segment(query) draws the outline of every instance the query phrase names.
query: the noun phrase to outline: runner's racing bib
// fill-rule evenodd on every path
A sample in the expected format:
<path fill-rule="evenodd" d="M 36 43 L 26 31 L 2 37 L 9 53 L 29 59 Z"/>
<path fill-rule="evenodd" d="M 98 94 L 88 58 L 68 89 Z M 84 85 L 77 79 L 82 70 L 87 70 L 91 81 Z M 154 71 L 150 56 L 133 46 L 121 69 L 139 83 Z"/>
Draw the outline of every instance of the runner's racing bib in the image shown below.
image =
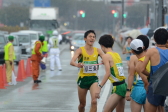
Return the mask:
<path fill-rule="evenodd" d="M 121 63 L 116 63 L 116 66 L 118 70 L 119 74 L 119 76 L 124 76 L 123 64 Z"/>
<path fill-rule="evenodd" d="M 98 65 L 94 65 L 97 64 L 97 61 L 84 61 L 83 72 L 84 73 L 97 73 L 98 69 Z"/>

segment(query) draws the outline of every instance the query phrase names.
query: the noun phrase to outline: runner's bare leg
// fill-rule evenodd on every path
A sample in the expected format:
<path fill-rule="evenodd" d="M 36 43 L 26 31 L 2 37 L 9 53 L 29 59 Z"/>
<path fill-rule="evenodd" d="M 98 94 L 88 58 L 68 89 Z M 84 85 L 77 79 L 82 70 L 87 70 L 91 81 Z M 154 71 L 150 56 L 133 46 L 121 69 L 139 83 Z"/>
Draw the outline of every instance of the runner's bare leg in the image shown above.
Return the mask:
<path fill-rule="evenodd" d="M 122 98 L 122 97 L 114 93 L 115 94 L 110 95 L 110 96 L 107 101 L 104 107 L 104 111 L 102 112 L 112 112 L 116 107 L 119 102 Z"/>
<path fill-rule="evenodd" d="M 90 112 L 97 112 L 97 97 L 96 97 L 98 93 L 98 83 L 96 82 L 97 83 L 93 83 L 90 88 L 91 100 L 91 107 Z"/>
<path fill-rule="evenodd" d="M 78 86 L 78 91 L 79 103 L 80 103 L 78 107 L 79 112 L 85 112 L 86 98 L 87 93 L 88 89 L 83 89 Z"/>

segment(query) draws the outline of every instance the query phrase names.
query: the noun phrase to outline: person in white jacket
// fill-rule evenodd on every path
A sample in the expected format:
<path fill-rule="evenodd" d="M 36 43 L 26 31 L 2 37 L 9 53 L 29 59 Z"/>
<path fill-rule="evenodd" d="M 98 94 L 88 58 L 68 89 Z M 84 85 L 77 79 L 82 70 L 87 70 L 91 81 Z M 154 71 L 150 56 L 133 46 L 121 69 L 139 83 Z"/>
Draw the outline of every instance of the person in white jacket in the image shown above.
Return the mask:
<path fill-rule="evenodd" d="M 50 70 L 53 71 L 54 71 L 55 67 L 55 63 L 56 61 L 57 66 L 60 72 L 61 71 L 62 71 L 60 60 L 59 56 L 60 52 L 59 47 L 59 43 L 62 39 L 62 38 L 61 34 L 60 36 L 57 30 L 56 29 L 53 33 L 53 35 L 49 40 L 50 52 L 49 50 L 50 56 Z"/>

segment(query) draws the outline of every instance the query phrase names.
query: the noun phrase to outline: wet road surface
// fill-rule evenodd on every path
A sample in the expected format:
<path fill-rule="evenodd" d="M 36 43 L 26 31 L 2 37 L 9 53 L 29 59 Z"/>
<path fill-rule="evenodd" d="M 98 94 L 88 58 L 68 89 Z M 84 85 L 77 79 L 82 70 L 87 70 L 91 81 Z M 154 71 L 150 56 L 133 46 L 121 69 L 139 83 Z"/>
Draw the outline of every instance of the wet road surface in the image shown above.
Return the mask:
<path fill-rule="evenodd" d="M 78 69 L 69 65 L 71 57 L 73 56 L 74 52 L 69 51 L 69 46 L 67 45 L 62 45 L 61 48 L 62 51 L 60 55 L 62 66 L 62 70 L 64 71 L 60 71 L 56 68 L 55 67 L 55 71 L 50 71 L 49 68 L 49 61 L 48 59 L 47 65 L 47 69 L 45 72 L 41 70 L 40 77 L 41 81 L 42 79 L 42 83 L 36 84 L 34 84 L 31 77 L 28 77 L 24 82 L 20 82 L 15 86 L 8 86 L 7 89 L 2 90 L 1 88 L 0 93 L 0 112 L 78 112 L 77 107 L 78 109 L 78 101 L 77 84 L 76 84 Z M 127 68 L 128 68 L 125 60 L 125 56 L 121 54 L 122 52 L 121 48 L 116 44 L 115 44 L 113 50 L 119 52 L 123 60 L 124 65 L 124 69 L 126 77 L 128 76 L 127 72 Z M 100 96 L 103 97 L 99 99 L 98 102 L 100 109 L 104 106 L 104 102 L 108 96 Z M 88 91 L 87 97 L 86 112 L 90 112 L 89 111 L 91 99 L 90 101 L 90 94 Z M 105 72 L 104 71 L 104 66 L 100 66 L 100 70 L 99 70 L 98 74 L 101 80 Z M 109 87 L 104 87 L 102 91 L 101 94 L 106 95 L 104 94 L 109 95 L 110 91 L 110 89 L 108 91 L 104 91 L 104 88 L 106 88 L 107 89 L 112 87 L 111 84 L 107 84 Z M 125 108 L 125 112 L 130 112 L 130 109 L 129 102 L 126 102 Z M 95 46 L 100 48 L 98 44 L 96 43 L 95 42 Z M 17 72 L 17 65 L 15 68 L 16 74 Z M 101 112 L 101 110 L 97 111 Z"/>

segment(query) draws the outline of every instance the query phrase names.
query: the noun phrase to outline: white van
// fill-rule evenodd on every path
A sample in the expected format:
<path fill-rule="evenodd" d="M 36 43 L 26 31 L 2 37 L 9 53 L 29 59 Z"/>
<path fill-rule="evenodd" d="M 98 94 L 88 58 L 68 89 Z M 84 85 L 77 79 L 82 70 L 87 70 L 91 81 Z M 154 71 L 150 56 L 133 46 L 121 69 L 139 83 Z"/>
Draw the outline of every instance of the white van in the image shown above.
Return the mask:
<path fill-rule="evenodd" d="M 35 43 L 39 38 L 40 35 L 43 35 L 43 33 L 39 31 L 27 30 L 22 30 L 18 32 L 22 33 L 26 33 L 30 34 L 31 45 L 31 49 L 33 49 Z"/>

